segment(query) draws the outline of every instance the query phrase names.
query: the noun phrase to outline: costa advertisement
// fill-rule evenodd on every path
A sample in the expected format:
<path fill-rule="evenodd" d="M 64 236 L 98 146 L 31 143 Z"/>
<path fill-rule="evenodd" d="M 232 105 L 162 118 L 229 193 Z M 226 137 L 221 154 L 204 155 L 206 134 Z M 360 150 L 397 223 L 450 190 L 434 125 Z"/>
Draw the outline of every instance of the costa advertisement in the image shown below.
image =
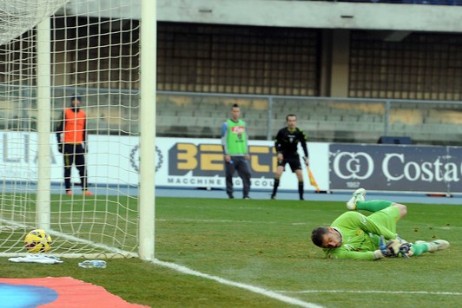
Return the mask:
<path fill-rule="evenodd" d="M 370 190 L 387 191 L 449 192 L 462 192 L 459 182 L 462 175 L 462 148 L 450 147 L 424 146 L 374 145 L 347 145 L 331 144 L 329 152 L 330 184 L 330 189 L 354 189 L 360 187 L 366 187 Z"/>

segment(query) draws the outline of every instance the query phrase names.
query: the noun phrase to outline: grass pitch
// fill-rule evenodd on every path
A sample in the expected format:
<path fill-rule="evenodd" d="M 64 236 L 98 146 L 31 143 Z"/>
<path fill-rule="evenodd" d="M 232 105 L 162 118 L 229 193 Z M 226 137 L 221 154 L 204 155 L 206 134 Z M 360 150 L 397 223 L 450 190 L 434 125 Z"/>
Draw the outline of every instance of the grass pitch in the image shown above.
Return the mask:
<path fill-rule="evenodd" d="M 156 259 L 174 263 L 204 273 L 235 282 L 258 287 L 309 303 L 327 307 L 375 307 L 387 305 L 406 307 L 430 307 L 438 305 L 442 307 L 458 307 L 462 298 L 462 273 L 459 268 L 462 261 L 462 253 L 460 236 L 462 229 L 462 206 L 408 204 L 408 216 L 397 225 L 400 236 L 410 241 L 440 238 L 450 241 L 451 247 L 447 250 L 408 259 L 388 259 L 377 261 L 331 260 L 325 259 L 322 251 L 311 243 L 309 237 L 312 229 L 320 225 L 327 225 L 345 210 L 344 203 L 328 202 L 266 200 L 158 198 L 156 202 Z M 212 280 L 179 273 L 173 270 L 135 259 L 110 259 L 106 269 L 82 269 L 77 266 L 79 259 L 65 259 L 63 264 L 55 265 L 25 264 L 13 264 L 3 257 L 0 261 L 1 277 L 25 277 L 69 276 L 99 285 L 130 302 L 159 307 L 282 307 L 291 305 L 272 298 L 236 287 L 227 286 Z"/>

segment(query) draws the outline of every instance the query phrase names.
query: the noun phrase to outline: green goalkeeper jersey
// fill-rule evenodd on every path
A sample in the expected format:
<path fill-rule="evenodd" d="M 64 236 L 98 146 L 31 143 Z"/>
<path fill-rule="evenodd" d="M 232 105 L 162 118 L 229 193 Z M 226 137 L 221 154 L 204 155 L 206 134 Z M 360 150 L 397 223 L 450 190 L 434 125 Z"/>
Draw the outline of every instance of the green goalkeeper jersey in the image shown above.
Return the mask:
<path fill-rule="evenodd" d="M 385 239 L 393 239 L 397 236 L 394 232 L 372 220 L 368 217 L 358 212 L 346 212 L 337 218 L 330 226 L 334 228 L 342 235 L 342 246 L 335 248 L 325 248 L 324 250 L 327 256 L 331 258 L 366 260 L 375 260 L 374 251 L 378 249 L 380 236 L 383 235 Z"/>

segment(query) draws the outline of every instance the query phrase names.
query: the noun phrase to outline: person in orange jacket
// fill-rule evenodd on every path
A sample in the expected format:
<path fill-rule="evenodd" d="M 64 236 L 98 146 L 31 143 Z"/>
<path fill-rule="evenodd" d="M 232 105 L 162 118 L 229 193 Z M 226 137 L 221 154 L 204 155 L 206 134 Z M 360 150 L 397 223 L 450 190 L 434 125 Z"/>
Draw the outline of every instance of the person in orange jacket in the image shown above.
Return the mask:
<path fill-rule="evenodd" d="M 62 119 L 59 124 L 56 130 L 56 134 L 58 143 L 58 151 L 63 154 L 64 164 L 64 177 L 65 191 L 68 196 L 73 195 L 71 184 L 71 171 L 74 164 L 78 171 L 80 176 L 82 191 L 85 196 L 93 196 L 92 192 L 88 190 L 87 174 L 87 170 L 85 158 L 85 154 L 88 152 L 86 116 L 85 112 L 80 106 L 82 101 L 80 96 L 74 95 L 76 96 L 71 97 L 71 106 L 64 110 Z"/>

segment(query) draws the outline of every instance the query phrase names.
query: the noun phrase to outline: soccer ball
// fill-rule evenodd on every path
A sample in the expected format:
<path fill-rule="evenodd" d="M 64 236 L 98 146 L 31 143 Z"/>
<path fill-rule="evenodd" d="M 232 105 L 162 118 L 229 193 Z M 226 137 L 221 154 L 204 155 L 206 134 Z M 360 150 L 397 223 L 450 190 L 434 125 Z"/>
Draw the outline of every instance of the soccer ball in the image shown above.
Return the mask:
<path fill-rule="evenodd" d="M 31 253 L 37 253 L 46 252 L 50 250 L 52 241 L 51 236 L 46 233 L 43 229 L 37 229 L 30 231 L 25 237 L 24 242 L 26 249 Z"/>

